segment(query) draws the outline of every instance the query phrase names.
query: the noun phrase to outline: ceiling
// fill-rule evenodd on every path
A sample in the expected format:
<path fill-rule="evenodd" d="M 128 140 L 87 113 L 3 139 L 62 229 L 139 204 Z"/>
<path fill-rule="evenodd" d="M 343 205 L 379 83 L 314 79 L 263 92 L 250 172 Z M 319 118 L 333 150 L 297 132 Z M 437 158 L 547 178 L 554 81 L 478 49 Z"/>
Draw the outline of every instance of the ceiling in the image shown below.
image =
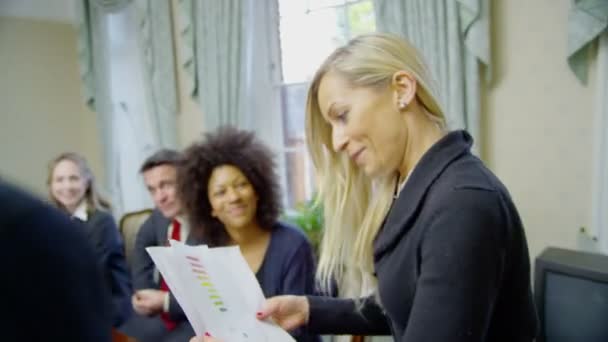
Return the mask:
<path fill-rule="evenodd" d="M 0 0 L 0 16 L 32 19 L 53 21 L 69 23 L 73 22 L 75 15 L 75 0 Z"/>

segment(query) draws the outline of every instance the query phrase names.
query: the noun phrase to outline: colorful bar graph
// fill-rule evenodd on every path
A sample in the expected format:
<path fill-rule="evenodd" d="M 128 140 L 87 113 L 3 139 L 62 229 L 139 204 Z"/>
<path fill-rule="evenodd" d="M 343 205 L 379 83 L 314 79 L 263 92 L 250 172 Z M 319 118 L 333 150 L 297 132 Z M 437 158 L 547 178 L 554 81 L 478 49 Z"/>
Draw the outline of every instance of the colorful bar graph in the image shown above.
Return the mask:
<path fill-rule="evenodd" d="M 206 289 L 209 297 L 213 301 L 213 305 L 218 308 L 219 312 L 227 312 L 228 310 L 225 305 L 220 295 L 214 285 L 211 278 L 207 273 L 204 266 L 200 262 L 199 258 L 192 256 L 185 256 L 188 260 L 189 265 L 191 266 L 191 270 L 195 275 L 197 279 L 201 280 L 200 285 Z"/>

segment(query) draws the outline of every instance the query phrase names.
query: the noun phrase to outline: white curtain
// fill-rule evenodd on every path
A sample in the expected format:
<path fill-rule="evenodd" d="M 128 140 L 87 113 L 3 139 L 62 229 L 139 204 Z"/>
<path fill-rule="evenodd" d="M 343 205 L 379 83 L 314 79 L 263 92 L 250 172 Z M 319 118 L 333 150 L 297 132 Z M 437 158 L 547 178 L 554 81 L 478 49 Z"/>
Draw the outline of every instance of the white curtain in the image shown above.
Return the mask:
<path fill-rule="evenodd" d="M 133 0 L 91 0 L 95 5 L 101 8 L 106 12 L 117 12 L 127 7 Z"/>
<path fill-rule="evenodd" d="M 567 59 L 570 67 L 577 77 L 583 84 L 587 84 L 587 76 L 590 54 L 592 43 L 596 41 L 600 34 L 608 29 L 608 0 L 572 0 L 572 5 L 568 19 L 568 46 Z"/>
<path fill-rule="evenodd" d="M 282 184 L 286 188 L 285 171 L 285 157 L 282 148 L 284 144 L 280 88 L 280 60 L 278 6 L 276 0 L 206 1 L 179 0 L 179 23 L 181 66 L 189 77 L 187 81 L 188 93 L 200 103 L 204 117 L 204 131 L 212 131 L 221 125 L 229 124 L 244 129 L 252 130 L 269 146 L 274 150 Z"/>
<path fill-rule="evenodd" d="M 479 147 L 480 129 L 480 65 L 489 66 L 490 58 L 489 29 L 489 10 L 490 2 L 486 0 L 373 0 L 378 30 L 398 34 L 406 38 L 421 51 L 438 85 L 439 97 L 446 114 L 449 129 L 467 129 L 476 140 L 475 149 Z M 490 77 L 490 70 L 487 70 L 486 76 Z"/>
<path fill-rule="evenodd" d="M 245 0 L 247 7 L 244 20 L 246 31 L 244 36 L 245 44 L 245 77 L 244 102 L 247 115 L 248 128 L 254 131 L 262 141 L 273 150 L 282 189 L 287 189 L 284 129 L 281 94 L 281 89 L 279 29 L 279 17 L 278 4 L 276 0 Z M 287 205 L 287 199 L 285 195 L 282 202 Z"/>
<path fill-rule="evenodd" d="M 112 199 L 114 215 L 118 217 L 124 213 L 151 207 L 152 203 L 139 174 L 138 170 L 144 159 L 160 147 L 176 147 L 176 100 L 170 15 L 168 4 L 156 4 L 149 0 L 139 0 L 136 7 L 132 1 L 116 1 L 112 7 L 99 6 L 96 1 L 78 0 L 78 9 L 79 53 L 85 101 L 96 113 L 103 150 L 105 167 L 105 185 Z"/>
<path fill-rule="evenodd" d="M 246 51 L 247 45 L 245 27 L 244 23 L 249 9 L 247 1 L 235 0 L 185 0 L 179 2 L 181 15 L 180 20 L 181 24 L 180 31 L 184 45 L 182 49 L 184 58 L 181 63 L 190 74 L 190 94 L 197 99 L 201 106 L 204 117 L 204 131 L 213 131 L 219 126 L 228 124 L 243 128 L 251 128 L 248 113 L 250 109 L 245 106 L 246 97 L 247 59 Z"/>
<path fill-rule="evenodd" d="M 169 1 L 136 0 L 137 8 L 134 15 L 139 27 L 138 45 L 141 50 L 139 61 L 143 61 L 144 71 L 142 76 L 146 87 L 146 102 L 149 107 L 147 113 L 151 116 L 150 123 L 152 132 L 158 145 L 164 147 L 177 148 L 177 137 L 176 116 L 178 111 L 175 69 L 174 47 L 173 42 L 172 18 Z"/>

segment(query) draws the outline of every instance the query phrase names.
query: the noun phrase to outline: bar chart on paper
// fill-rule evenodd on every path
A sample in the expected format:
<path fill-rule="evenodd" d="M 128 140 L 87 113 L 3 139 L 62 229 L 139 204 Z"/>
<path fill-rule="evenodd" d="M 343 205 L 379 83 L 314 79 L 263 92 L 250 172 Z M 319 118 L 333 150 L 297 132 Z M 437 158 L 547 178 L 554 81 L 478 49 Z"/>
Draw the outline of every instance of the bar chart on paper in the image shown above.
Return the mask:
<path fill-rule="evenodd" d="M 255 315 L 265 298 L 255 276 L 246 263 L 238 247 L 229 247 L 209 248 L 205 246 L 188 246 L 176 241 L 172 241 L 169 247 L 149 247 L 147 250 L 193 327 L 198 336 L 206 332 L 226 342 L 256 341 L 295 341 L 289 334 L 273 323 L 256 320 Z"/>
<path fill-rule="evenodd" d="M 206 290 L 209 299 L 213 302 L 213 306 L 217 308 L 220 312 L 225 312 L 229 310 L 226 308 L 218 291 L 215 287 L 211 278 L 206 271 L 199 258 L 192 256 L 185 256 L 191 266 L 191 270 L 199 281 L 201 286 Z"/>

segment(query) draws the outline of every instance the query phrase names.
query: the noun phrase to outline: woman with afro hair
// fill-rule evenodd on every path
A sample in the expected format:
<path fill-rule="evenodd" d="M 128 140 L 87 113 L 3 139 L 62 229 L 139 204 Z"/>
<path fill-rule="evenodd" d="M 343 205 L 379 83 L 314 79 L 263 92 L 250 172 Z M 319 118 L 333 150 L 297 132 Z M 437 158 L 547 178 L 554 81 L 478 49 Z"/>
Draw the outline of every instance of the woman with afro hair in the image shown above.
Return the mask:
<path fill-rule="evenodd" d="M 194 233 L 199 235 L 211 247 L 238 245 L 249 266 L 254 273 L 266 297 L 287 294 L 305 295 L 314 293 L 315 258 L 310 244 L 302 231 L 278 221 L 281 208 L 280 189 L 276 173 L 273 153 L 251 132 L 229 127 L 224 127 L 206 135 L 202 142 L 194 143 L 185 150 L 183 163 L 178 178 L 179 193 Z M 303 331 L 291 331 L 296 341 L 321 341 L 317 335 L 310 335 Z"/>

